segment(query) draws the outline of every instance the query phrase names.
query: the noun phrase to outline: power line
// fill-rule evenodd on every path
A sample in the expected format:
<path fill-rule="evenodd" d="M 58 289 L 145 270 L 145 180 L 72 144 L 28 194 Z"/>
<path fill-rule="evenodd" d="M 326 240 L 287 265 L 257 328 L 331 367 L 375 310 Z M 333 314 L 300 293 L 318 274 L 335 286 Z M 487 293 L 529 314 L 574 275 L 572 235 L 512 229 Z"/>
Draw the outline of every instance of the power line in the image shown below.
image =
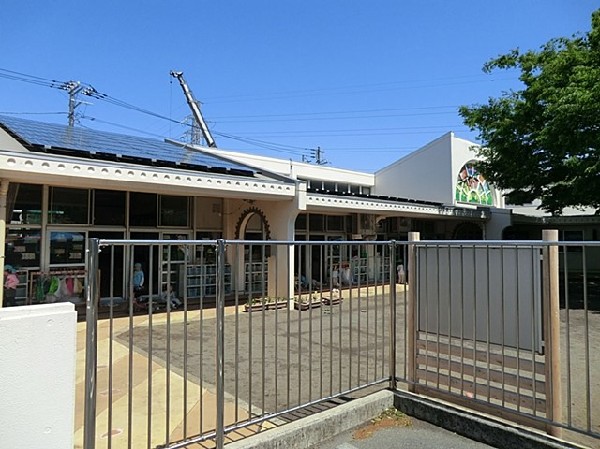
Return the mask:
<path fill-rule="evenodd" d="M 98 92 L 91 84 L 77 82 L 52 80 L 5 69 L 0 68 L 0 77 L 13 80 L 31 83 L 53 88 L 68 90 L 69 83 L 78 83 L 82 88 L 80 92 L 85 95 L 105 102 L 117 106 L 157 118 L 167 122 L 182 125 L 181 122 L 149 110 L 145 109 L 103 93 Z M 392 131 L 422 129 L 433 129 L 433 127 L 424 127 L 420 128 L 355 128 L 348 130 L 326 130 L 270 132 L 279 138 L 316 137 L 342 137 L 370 135 L 427 134 L 437 133 L 437 131 L 419 132 L 385 132 Z M 241 136 L 228 133 L 214 132 L 222 137 L 272 151 L 283 152 L 301 155 L 307 148 L 279 143 L 270 142 L 262 139 Z M 408 109 L 386 108 L 351 111 L 331 111 L 323 113 L 314 112 L 287 114 L 267 114 L 263 117 L 306 117 L 301 120 L 313 120 L 312 115 L 337 114 L 341 115 L 346 114 L 369 112 L 389 112 L 402 111 Z M 165 138 L 161 135 L 149 133 L 135 128 L 87 116 L 83 118 L 155 137 Z M 429 107 L 413 108 L 408 110 L 429 110 L 449 108 L 454 106 L 427 106 Z M 381 116 L 366 117 L 339 117 L 331 119 L 364 118 L 375 118 Z M 399 82 L 374 84 L 374 86 L 399 83 Z M 424 112 L 423 115 L 436 114 L 436 112 Z M 318 89 L 311 92 L 327 91 L 327 89 Z M 74 109 L 70 115 L 74 117 Z M 437 114 L 445 114 L 445 112 L 437 112 Z M 302 135 L 295 135 L 290 133 L 299 133 Z M 261 134 L 264 138 L 269 135 Z M 362 135 L 361 131 L 368 132 Z M 345 134 L 332 134 L 341 132 Z M 319 133 L 311 135 L 307 133 Z"/>
<path fill-rule="evenodd" d="M 433 130 L 438 129 L 445 130 L 463 126 L 462 124 L 454 125 L 446 125 L 424 126 L 402 127 L 367 128 L 357 128 L 335 129 L 309 130 L 278 131 L 268 131 L 269 134 L 274 135 L 282 135 L 316 133 L 348 132 L 367 131 L 393 131 L 416 130 L 424 130 L 422 129 Z M 250 131 L 245 133 L 247 135 L 262 135 L 264 132 L 256 131 Z"/>
<path fill-rule="evenodd" d="M 306 150 L 306 148 L 269 142 L 253 138 L 246 138 L 218 132 L 213 133 L 225 138 L 230 139 L 238 141 L 274 151 L 280 152 L 284 152 L 301 155 L 301 152 Z"/>
<path fill-rule="evenodd" d="M 0 77 L 7 79 L 25 82 L 29 83 L 43 86 L 48 87 L 55 87 L 62 82 L 48 79 L 26 74 L 19 72 L 6 69 L 0 68 Z"/>
<path fill-rule="evenodd" d="M 474 75 L 468 75 L 453 77 L 443 77 L 437 78 L 396 81 L 356 85 L 342 86 L 324 88 L 286 91 L 274 92 L 266 95 L 248 94 L 209 97 L 205 98 L 205 104 L 209 102 L 214 103 L 221 103 L 241 101 L 255 101 L 284 98 L 289 98 L 307 96 L 313 96 L 322 93 L 329 93 L 333 95 L 362 93 L 371 92 L 379 92 L 392 90 L 437 87 L 443 87 L 451 85 L 469 84 L 475 82 L 506 81 L 508 80 L 513 81 L 519 79 L 516 77 L 504 78 L 492 77 L 488 74 L 482 73 Z M 441 81 L 450 81 L 452 80 L 466 80 L 453 83 L 444 83 L 415 86 L 409 85 L 412 83 L 417 83 Z M 374 87 L 382 87 L 385 86 L 397 86 L 393 88 L 368 90 L 353 90 Z M 213 100 L 227 100 L 225 101 L 215 101 Z M 470 79 L 475 81 L 465 81 Z"/>
<path fill-rule="evenodd" d="M 444 106 L 426 106 L 418 107 L 396 108 L 379 108 L 355 110 L 332 111 L 312 112 L 297 112 L 291 113 L 269 114 L 245 115 L 230 115 L 222 117 L 217 116 L 212 119 L 245 118 L 258 118 L 281 117 L 308 116 L 316 115 L 341 114 L 367 113 L 374 112 L 393 112 L 404 111 L 421 110 L 444 109 L 451 109 L 455 110 L 460 107 L 456 105 L 448 105 Z"/>
<path fill-rule="evenodd" d="M 52 112 L 22 112 L 4 111 L 0 111 L 0 114 L 11 115 L 65 115 L 68 113 L 64 112 L 60 112 L 58 111 Z"/>
<path fill-rule="evenodd" d="M 279 139 L 298 138 L 306 138 L 310 137 L 312 138 L 335 137 L 347 137 L 370 136 L 387 136 L 396 135 L 400 136 L 405 135 L 418 135 L 435 134 L 439 135 L 440 131 L 431 130 L 433 131 L 410 131 L 388 132 L 370 132 L 358 133 L 351 131 L 341 134 L 317 134 L 295 135 L 279 135 L 275 136 L 267 134 L 260 135 L 261 138 L 269 138 L 274 137 Z M 466 128 L 455 128 L 454 131 L 461 132 L 467 132 L 471 129 L 464 127 Z"/>
<path fill-rule="evenodd" d="M 90 121 L 109 125 L 135 132 L 162 139 L 166 137 L 161 135 L 149 132 L 132 127 L 100 119 L 90 116 L 85 115 L 80 117 Z"/>
<path fill-rule="evenodd" d="M 406 117 L 428 116 L 437 115 L 453 115 L 457 113 L 455 109 L 454 111 L 438 112 L 427 112 L 407 114 L 392 114 L 370 115 L 359 116 L 341 117 L 322 117 L 300 118 L 274 119 L 241 120 L 228 120 L 218 121 L 222 124 L 227 123 L 254 123 L 277 122 L 290 122 L 313 121 L 323 121 L 346 120 L 366 119 L 375 118 Z"/>

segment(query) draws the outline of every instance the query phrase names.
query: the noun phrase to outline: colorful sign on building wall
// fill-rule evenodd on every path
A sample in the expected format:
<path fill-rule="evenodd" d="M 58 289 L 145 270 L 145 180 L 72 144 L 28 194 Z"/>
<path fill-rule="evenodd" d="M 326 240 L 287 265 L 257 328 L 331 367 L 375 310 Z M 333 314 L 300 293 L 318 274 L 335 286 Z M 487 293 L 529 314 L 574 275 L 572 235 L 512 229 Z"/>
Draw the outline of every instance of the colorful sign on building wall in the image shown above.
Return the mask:
<path fill-rule="evenodd" d="M 493 205 L 493 196 L 489 184 L 482 174 L 480 174 L 474 165 L 475 161 L 471 161 L 464 165 L 459 172 L 457 179 L 455 197 L 457 202 L 461 202 L 484 205 L 491 206 Z"/>

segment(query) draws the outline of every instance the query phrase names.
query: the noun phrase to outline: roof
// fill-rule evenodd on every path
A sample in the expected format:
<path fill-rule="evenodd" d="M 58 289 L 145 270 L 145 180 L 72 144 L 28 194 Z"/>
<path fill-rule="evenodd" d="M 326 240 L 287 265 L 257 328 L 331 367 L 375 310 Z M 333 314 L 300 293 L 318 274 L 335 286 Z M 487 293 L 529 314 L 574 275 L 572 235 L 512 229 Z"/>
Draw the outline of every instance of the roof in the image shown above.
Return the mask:
<path fill-rule="evenodd" d="M 208 172 L 226 173 L 244 176 L 253 176 L 257 174 L 256 170 L 246 165 L 221 158 L 217 155 L 208 153 L 186 146 L 183 142 L 181 145 L 156 139 L 131 136 L 79 127 L 71 127 L 64 125 L 39 122 L 20 118 L 0 116 L 0 126 L 20 141 L 32 151 L 42 152 L 113 161 L 120 161 L 142 165 L 176 167 Z"/>

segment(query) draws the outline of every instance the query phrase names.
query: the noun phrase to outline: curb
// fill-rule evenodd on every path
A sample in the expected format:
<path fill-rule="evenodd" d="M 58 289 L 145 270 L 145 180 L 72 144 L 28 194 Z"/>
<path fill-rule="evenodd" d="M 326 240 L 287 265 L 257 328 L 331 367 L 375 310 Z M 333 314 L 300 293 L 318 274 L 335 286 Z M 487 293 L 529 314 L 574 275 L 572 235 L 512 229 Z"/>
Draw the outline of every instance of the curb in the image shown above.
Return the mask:
<path fill-rule="evenodd" d="M 581 449 L 581 446 L 558 439 L 504 423 L 473 413 L 431 400 L 414 394 L 403 392 L 395 392 L 394 406 L 400 411 L 415 418 L 443 428 L 475 441 L 480 442 L 496 447 L 506 449 L 512 448 L 519 449 Z"/>
<path fill-rule="evenodd" d="M 360 398 L 313 415 L 260 433 L 226 445 L 227 449 L 279 449 L 288 448 L 293 449 L 308 448 L 315 446 L 340 434 L 364 424 L 388 408 L 393 407 L 407 415 L 453 432 L 477 442 L 504 449 L 581 449 L 581 446 L 501 422 L 417 395 L 399 391 L 382 390 L 366 397 Z"/>
<path fill-rule="evenodd" d="M 239 441 L 226 444 L 227 449 L 249 449 L 253 448 L 270 449 L 281 449 L 285 448 L 296 449 L 311 447 L 331 438 L 343 432 L 354 428 L 367 422 L 378 415 L 384 410 L 394 406 L 394 395 L 391 391 L 383 390 L 363 398 L 355 399 L 332 409 L 317 413 L 313 415 L 258 434 Z"/>

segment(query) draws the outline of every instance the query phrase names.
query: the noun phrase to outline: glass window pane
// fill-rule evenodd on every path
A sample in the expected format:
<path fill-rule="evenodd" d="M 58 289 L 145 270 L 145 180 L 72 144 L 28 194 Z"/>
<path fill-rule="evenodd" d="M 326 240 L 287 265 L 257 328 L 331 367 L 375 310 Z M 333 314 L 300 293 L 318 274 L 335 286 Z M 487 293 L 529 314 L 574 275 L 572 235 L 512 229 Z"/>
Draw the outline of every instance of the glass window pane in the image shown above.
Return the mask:
<path fill-rule="evenodd" d="M 341 231 L 345 230 L 345 226 L 344 225 L 345 223 L 344 218 L 346 217 L 340 216 L 327 216 L 327 230 L 330 231 Z"/>
<path fill-rule="evenodd" d="M 85 189 L 77 189 L 57 187 L 50 187 L 50 206 L 48 214 L 49 223 L 54 224 L 88 224 L 88 210 L 89 190 Z"/>
<path fill-rule="evenodd" d="M 160 212 L 160 226 L 168 226 L 187 227 L 189 222 L 188 217 L 189 208 L 188 205 L 189 204 L 188 197 L 182 196 L 172 196 L 160 195 L 160 201 L 161 205 Z"/>
<path fill-rule="evenodd" d="M 5 263 L 11 265 L 17 269 L 25 267 L 40 267 L 40 230 L 28 230 L 12 229 L 7 232 L 6 249 L 6 254 Z"/>
<path fill-rule="evenodd" d="M 131 226 L 146 226 L 157 227 L 157 195 L 153 194 L 132 192 L 130 195 L 129 220 Z"/>
<path fill-rule="evenodd" d="M 9 183 L 8 204 L 9 211 L 12 210 L 12 217 L 7 221 L 12 224 L 41 224 L 42 194 L 42 185 L 27 184 Z"/>
<path fill-rule="evenodd" d="M 93 220 L 95 225 L 114 225 L 125 226 L 126 193 L 121 191 L 99 190 L 94 190 L 94 205 Z"/>
<path fill-rule="evenodd" d="M 298 230 L 305 230 L 308 228 L 306 227 L 307 221 L 307 215 L 303 213 L 297 216 L 295 223 L 295 229 Z"/>
<path fill-rule="evenodd" d="M 163 263 L 171 262 L 172 263 L 180 262 L 186 260 L 186 255 L 188 251 L 188 245 L 181 245 L 173 244 L 171 245 L 163 245 Z M 190 237 L 186 234 L 163 234 L 161 238 L 164 240 L 186 240 Z"/>
<path fill-rule="evenodd" d="M 327 192 L 335 192 L 336 190 L 336 184 L 333 182 L 327 182 L 327 181 L 323 183 L 324 186 L 324 190 Z"/>
<path fill-rule="evenodd" d="M 324 231 L 324 216 L 319 214 L 310 214 L 309 217 L 309 231 Z"/>
<path fill-rule="evenodd" d="M 50 233 L 50 264 L 79 264 L 84 263 L 84 250 L 86 234 L 83 232 L 55 231 Z"/>

